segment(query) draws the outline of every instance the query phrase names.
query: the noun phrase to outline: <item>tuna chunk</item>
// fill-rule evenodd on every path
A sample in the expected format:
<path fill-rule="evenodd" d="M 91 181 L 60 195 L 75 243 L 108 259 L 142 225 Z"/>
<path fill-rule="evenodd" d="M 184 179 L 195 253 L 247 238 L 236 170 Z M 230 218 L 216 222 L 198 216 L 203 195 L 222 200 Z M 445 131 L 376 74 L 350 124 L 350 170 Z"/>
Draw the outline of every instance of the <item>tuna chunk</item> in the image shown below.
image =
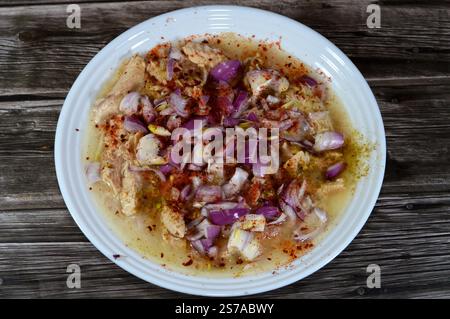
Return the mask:
<path fill-rule="evenodd" d="M 213 67 L 222 61 L 227 60 L 223 53 L 219 50 L 211 47 L 203 43 L 189 42 L 181 49 L 187 56 L 190 61 L 202 67 L 209 69 Z"/>
<path fill-rule="evenodd" d="M 93 114 L 93 119 L 96 124 L 103 124 L 107 120 L 113 116 L 119 113 L 119 107 L 121 100 L 121 96 L 110 95 L 97 101 L 94 107 Z"/>
<path fill-rule="evenodd" d="M 185 236 L 186 232 L 186 227 L 185 222 L 183 217 L 181 213 L 176 212 L 169 207 L 168 206 L 164 206 L 161 211 L 161 221 L 163 225 L 164 225 L 171 235 L 176 236 L 174 237 L 182 238 Z"/>
<path fill-rule="evenodd" d="M 277 96 L 281 93 L 285 91 L 289 88 L 289 83 L 287 79 L 281 75 L 278 71 L 270 69 L 265 70 L 257 70 L 249 71 L 246 75 L 246 79 L 252 91 L 253 95 L 257 97 L 264 93 L 271 94 Z"/>
<path fill-rule="evenodd" d="M 107 96 L 99 100 L 94 106 L 94 122 L 97 124 L 102 124 L 112 116 L 120 113 L 119 106 L 124 95 L 132 91 L 138 91 L 145 85 L 145 62 L 143 58 L 139 56 L 133 56 L 125 67 L 124 71 Z"/>
<path fill-rule="evenodd" d="M 139 194 L 142 187 L 142 182 L 141 178 L 139 174 L 131 171 L 127 168 L 123 171 L 122 185 L 121 190 L 119 196 L 122 208 L 122 213 L 128 216 L 136 214 L 138 212 L 139 204 Z"/>
<path fill-rule="evenodd" d="M 125 68 L 123 72 L 118 80 L 115 84 L 110 93 L 112 95 L 123 95 L 129 92 L 134 91 L 138 91 L 144 86 L 145 82 L 145 71 L 146 65 L 145 61 L 141 56 L 135 55 L 130 59 Z"/>

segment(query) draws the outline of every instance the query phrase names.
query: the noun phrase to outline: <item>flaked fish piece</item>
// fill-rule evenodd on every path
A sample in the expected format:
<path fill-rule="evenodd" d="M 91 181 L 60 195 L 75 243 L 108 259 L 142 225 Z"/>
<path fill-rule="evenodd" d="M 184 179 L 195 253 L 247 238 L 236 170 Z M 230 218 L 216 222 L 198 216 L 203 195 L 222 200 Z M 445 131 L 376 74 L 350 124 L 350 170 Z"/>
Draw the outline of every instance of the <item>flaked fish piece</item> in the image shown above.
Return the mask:
<path fill-rule="evenodd" d="M 289 81 L 277 71 L 272 69 L 266 69 L 264 70 L 257 70 L 249 71 L 246 75 L 246 79 L 252 91 L 253 96 L 257 97 L 264 93 L 271 94 L 277 96 L 281 93 L 285 91 L 289 88 Z"/>
<path fill-rule="evenodd" d="M 129 61 L 125 67 L 123 72 L 118 80 L 113 87 L 110 93 L 112 95 L 123 95 L 128 93 L 132 91 L 139 91 L 144 87 L 145 83 L 145 73 L 146 65 L 145 60 L 140 56 L 135 54 Z"/>
<path fill-rule="evenodd" d="M 330 182 L 327 182 L 320 186 L 320 187 L 317 192 L 317 195 L 321 197 L 325 197 L 334 193 L 339 192 L 345 190 L 345 184 L 343 178 L 339 178 L 334 181 Z"/>
<path fill-rule="evenodd" d="M 136 214 L 138 210 L 140 203 L 140 199 L 139 194 L 142 188 L 142 179 L 140 175 L 134 172 L 130 171 L 128 167 L 126 167 L 123 172 L 122 185 L 119 197 L 122 209 L 122 213 L 128 216 Z"/>
<path fill-rule="evenodd" d="M 94 116 L 93 117 L 95 124 L 102 124 L 113 116 L 121 113 L 119 107 L 123 96 L 132 91 L 137 91 L 143 88 L 145 84 L 145 62 L 143 58 L 137 55 L 132 57 L 125 67 L 123 72 L 120 77 L 106 97 L 98 100 L 94 106 L 93 112 Z"/>
<path fill-rule="evenodd" d="M 307 152 L 301 151 L 299 151 L 293 156 L 288 160 L 286 161 L 284 165 L 284 169 L 290 173 L 288 174 L 295 176 L 298 174 L 298 169 L 307 170 L 308 166 L 310 162 L 310 156 Z"/>
<path fill-rule="evenodd" d="M 122 97 L 120 96 L 110 95 L 101 99 L 96 102 L 93 109 L 93 119 L 96 124 L 102 124 L 110 118 L 115 115 L 119 113 L 119 107 Z"/>
<path fill-rule="evenodd" d="M 179 238 L 183 238 L 186 233 L 186 227 L 185 222 L 183 217 L 181 213 L 176 212 L 168 206 L 164 206 L 161 211 L 160 215 L 161 221 L 164 226 L 169 232 L 172 235 Z"/>
<path fill-rule="evenodd" d="M 226 59 L 225 55 L 223 54 L 221 50 L 217 49 L 211 47 L 206 44 L 194 42 L 189 42 L 182 47 L 182 51 L 188 58 L 192 62 L 198 65 L 209 69 L 213 67 L 219 63 L 225 61 Z"/>

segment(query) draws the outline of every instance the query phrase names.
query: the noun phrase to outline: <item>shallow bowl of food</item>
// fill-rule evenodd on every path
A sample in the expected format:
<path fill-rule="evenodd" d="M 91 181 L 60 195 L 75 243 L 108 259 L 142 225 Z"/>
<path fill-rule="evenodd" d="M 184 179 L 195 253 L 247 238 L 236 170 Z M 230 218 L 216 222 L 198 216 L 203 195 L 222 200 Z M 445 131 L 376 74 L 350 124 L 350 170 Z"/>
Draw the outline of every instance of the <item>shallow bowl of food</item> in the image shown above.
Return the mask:
<path fill-rule="evenodd" d="M 126 31 L 103 48 L 88 64 L 77 78 L 65 100 L 58 122 L 55 141 L 55 164 L 60 190 L 71 215 L 91 243 L 113 262 L 133 275 L 156 285 L 188 294 L 214 296 L 236 296 L 260 293 L 291 284 L 315 272 L 335 258 L 356 236 L 367 220 L 378 198 L 384 174 L 386 149 L 383 123 L 377 103 L 365 79 L 345 54 L 318 33 L 295 21 L 272 12 L 237 6 L 206 6 L 183 9 L 154 17 Z M 176 146 L 175 131 L 182 129 L 177 141 L 189 135 L 190 144 L 200 141 L 205 149 L 204 136 L 217 133 L 228 142 L 225 132 L 229 129 L 267 128 L 271 132 L 265 140 L 271 145 L 277 145 L 277 166 L 272 171 L 259 160 L 249 159 L 249 154 L 264 142 L 259 134 L 253 147 L 244 137 L 243 161 L 230 160 L 219 165 L 217 151 L 209 153 L 215 160 L 174 160 L 172 151 Z M 220 157 L 238 154 L 238 146 L 230 152 L 226 141 Z M 205 127 L 193 127 L 194 120 Z"/>

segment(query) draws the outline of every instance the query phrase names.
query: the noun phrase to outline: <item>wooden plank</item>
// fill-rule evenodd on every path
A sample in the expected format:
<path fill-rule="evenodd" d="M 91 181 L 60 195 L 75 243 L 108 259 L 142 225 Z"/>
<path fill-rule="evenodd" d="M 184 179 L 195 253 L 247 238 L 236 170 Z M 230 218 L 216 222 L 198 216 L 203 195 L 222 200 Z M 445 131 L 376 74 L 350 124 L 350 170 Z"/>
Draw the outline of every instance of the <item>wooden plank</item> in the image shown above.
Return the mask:
<path fill-rule="evenodd" d="M 450 276 L 450 261 L 447 257 L 450 252 L 449 237 L 450 229 L 444 215 L 440 216 L 446 225 L 443 232 L 436 232 L 428 227 L 428 233 L 422 229 L 414 230 L 414 226 L 406 221 L 408 217 L 418 221 L 419 211 L 398 215 L 391 209 L 399 205 L 391 201 L 386 211 L 379 207 L 375 212 L 369 225 L 362 232 L 343 253 L 328 265 L 311 276 L 290 286 L 260 295 L 262 297 L 318 298 L 347 297 L 390 297 L 450 297 L 450 283 L 441 280 Z M 116 266 L 99 253 L 90 243 L 78 242 L 62 243 L 55 242 L 51 243 L 0 243 L 0 276 L 2 283 L 0 290 L 0 297 L 136 297 L 179 297 L 180 295 L 146 283 L 128 274 Z M 70 290 L 65 286 L 67 266 L 73 263 L 80 265 L 82 272 L 82 288 Z M 374 263 L 381 266 L 382 289 L 371 289 L 366 288 L 367 266 Z M 373 221 L 389 211 L 384 221 L 389 220 L 395 229 L 383 228 L 383 223 L 377 225 Z M 446 205 L 448 214 L 449 197 L 440 203 Z M 410 203 L 408 196 L 400 199 Z M 423 220 L 424 227 L 430 218 Z M 422 201 L 419 197 L 412 201 Z"/>
<path fill-rule="evenodd" d="M 82 27 L 79 31 L 66 28 L 66 4 L 25 7 L 0 7 L 0 95 L 54 94 L 63 97 L 79 72 L 100 49 L 115 37 L 130 27 L 152 16 L 183 7 L 208 4 L 208 1 L 135 1 L 132 5 L 117 2 L 109 3 L 82 3 Z M 259 7 L 283 14 L 309 25 L 327 37 L 349 55 L 362 70 L 367 78 L 426 78 L 436 75 L 448 78 L 449 74 L 450 45 L 449 36 L 450 11 L 449 6 L 434 4 L 432 10 L 419 4 L 407 3 L 382 3 L 382 29 L 368 29 L 366 25 L 366 7 L 371 1 L 360 1 L 348 0 L 336 1 L 329 5 L 317 2 L 288 0 L 278 3 L 268 0 L 261 1 L 249 0 L 247 1 L 234 1 L 230 3 Z"/>
<path fill-rule="evenodd" d="M 48 242 L 86 242 L 87 238 L 82 233 L 66 209 L 53 209 L 39 210 L 33 209 L 31 210 L 0 211 L 0 243 L 28 243 L 39 242 L 43 243 Z"/>

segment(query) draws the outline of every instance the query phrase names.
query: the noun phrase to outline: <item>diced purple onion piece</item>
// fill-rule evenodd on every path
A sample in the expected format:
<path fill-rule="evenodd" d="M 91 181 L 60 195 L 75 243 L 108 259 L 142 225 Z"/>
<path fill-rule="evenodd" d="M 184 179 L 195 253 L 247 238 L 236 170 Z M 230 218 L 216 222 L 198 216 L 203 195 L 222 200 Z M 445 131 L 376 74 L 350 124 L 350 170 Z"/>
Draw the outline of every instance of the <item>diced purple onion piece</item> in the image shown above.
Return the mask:
<path fill-rule="evenodd" d="M 331 180 L 337 177 L 346 167 L 346 163 L 342 162 L 337 162 L 339 163 L 336 163 L 327 168 L 326 173 L 325 172 L 326 179 Z"/>
<path fill-rule="evenodd" d="M 235 118 L 229 117 L 227 117 L 223 119 L 223 126 L 226 127 L 234 127 L 240 123 L 240 120 Z"/>
<path fill-rule="evenodd" d="M 138 109 L 139 101 L 141 97 L 141 95 L 137 92 L 130 92 L 122 99 L 119 106 L 119 110 L 123 112 L 127 115 L 131 115 L 137 113 Z"/>
<path fill-rule="evenodd" d="M 166 73 L 167 78 L 169 81 L 173 79 L 174 71 L 175 61 L 176 63 L 175 59 L 171 58 L 169 58 L 167 63 L 166 70 L 167 75 Z"/>
<path fill-rule="evenodd" d="M 199 253 L 204 254 L 205 254 L 205 249 L 201 241 L 202 240 L 193 240 L 195 241 L 191 241 L 191 244 Z"/>
<path fill-rule="evenodd" d="M 317 134 L 315 137 L 315 142 L 313 148 L 315 151 L 320 152 L 324 151 L 329 150 L 337 149 L 343 146 L 344 142 L 344 138 L 343 135 L 337 132 L 324 132 Z"/>
<path fill-rule="evenodd" d="M 248 93 L 245 91 L 241 90 L 239 92 L 234 100 L 233 105 L 234 111 L 232 117 L 236 118 L 240 117 L 240 116 L 244 110 L 245 110 L 248 105 Z"/>
<path fill-rule="evenodd" d="M 239 60 L 230 60 L 222 62 L 221 62 L 211 69 L 210 73 L 211 77 L 215 79 L 217 81 L 223 81 L 228 82 L 230 81 L 237 76 L 239 69 L 241 65 Z"/>
<path fill-rule="evenodd" d="M 247 208 L 235 208 L 231 209 L 222 210 L 214 211 L 210 211 L 208 216 L 210 220 L 213 224 L 220 225 L 225 225 L 232 224 L 240 218 L 240 217 L 245 215 L 249 213 L 251 211 Z"/>
<path fill-rule="evenodd" d="M 183 98 L 179 89 L 178 89 L 170 94 L 169 102 L 170 106 L 174 109 L 177 114 L 183 117 L 188 117 L 188 113 L 186 109 L 187 103 L 186 99 Z"/>
<path fill-rule="evenodd" d="M 205 237 L 208 239 L 210 239 L 215 240 L 219 235 L 221 231 L 221 226 L 215 225 L 210 225 L 206 227 Z"/>
<path fill-rule="evenodd" d="M 247 120 L 255 122 L 259 122 L 259 120 L 257 116 L 254 112 L 250 112 L 247 116 Z"/>
<path fill-rule="evenodd" d="M 180 60 L 181 60 L 183 56 L 180 50 L 176 47 L 174 47 L 172 46 L 169 52 L 169 59 Z"/>
<path fill-rule="evenodd" d="M 187 185 L 184 187 L 183 188 L 180 193 L 180 197 L 182 201 L 188 200 L 191 194 L 191 189 L 192 189 L 191 185 Z"/>
<path fill-rule="evenodd" d="M 87 179 L 90 186 L 91 185 L 92 185 L 98 181 L 102 180 L 101 179 L 100 172 L 100 163 L 98 162 L 91 162 L 87 164 L 86 165 L 85 170 Z"/>
<path fill-rule="evenodd" d="M 171 115 L 175 113 L 175 112 L 174 108 L 170 107 L 168 107 L 160 111 L 160 115 L 163 116 Z"/>
<path fill-rule="evenodd" d="M 278 208 L 273 206 L 265 206 L 261 207 L 256 210 L 256 214 L 259 214 L 264 216 L 268 219 L 275 219 L 279 214 L 280 213 Z"/>
<path fill-rule="evenodd" d="M 220 186 L 210 185 L 201 185 L 197 190 L 195 196 L 196 201 L 209 203 L 219 201 L 222 197 L 222 190 Z"/>
<path fill-rule="evenodd" d="M 124 127 L 127 131 L 132 133 L 141 132 L 147 132 L 147 128 L 146 127 L 137 117 L 133 116 L 126 116 L 124 120 Z"/>
<path fill-rule="evenodd" d="M 192 118 L 182 125 L 182 127 L 187 129 L 190 130 L 194 130 L 195 126 L 195 121 L 201 121 L 202 123 L 202 127 L 204 127 L 206 125 L 207 119 L 206 117 L 194 117 Z"/>
<path fill-rule="evenodd" d="M 317 81 L 314 79 L 306 75 L 302 77 L 301 81 L 310 87 L 314 87 L 318 85 Z"/>

